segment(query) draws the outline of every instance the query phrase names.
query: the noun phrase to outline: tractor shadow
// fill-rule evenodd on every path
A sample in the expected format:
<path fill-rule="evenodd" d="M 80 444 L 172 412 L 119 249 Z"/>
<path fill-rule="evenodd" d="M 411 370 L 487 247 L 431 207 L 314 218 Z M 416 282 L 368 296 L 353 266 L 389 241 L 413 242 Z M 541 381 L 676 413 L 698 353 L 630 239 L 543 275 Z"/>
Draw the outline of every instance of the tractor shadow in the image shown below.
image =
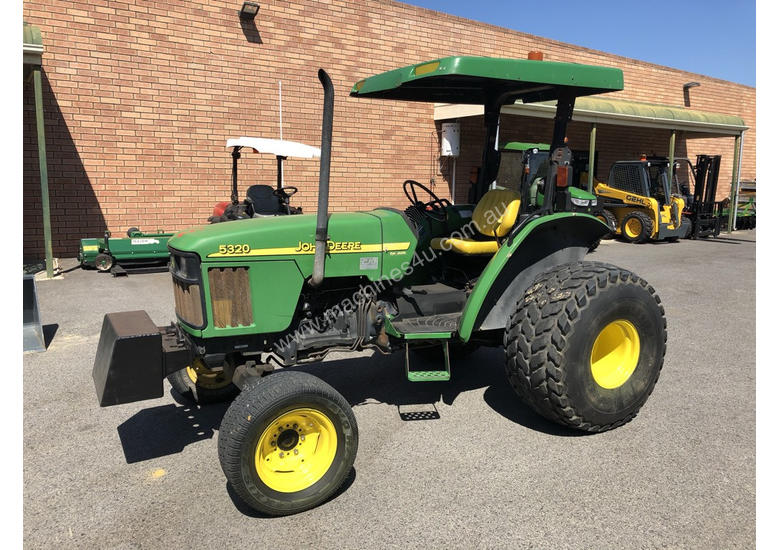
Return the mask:
<path fill-rule="evenodd" d="M 211 439 L 218 430 L 229 403 L 220 403 L 201 406 L 194 404 L 173 390 L 169 393 L 177 403 L 143 409 L 118 426 L 117 430 L 127 464 L 136 463 L 182 452 L 186 446 L 207 439 Z"/>
<path fill-rule="evenodd" d="M 498 348 L 480 348 L 468 357 L 452 361 L 452 379 L 447 382 L 410 382 L 405 378 L 403 354 L 382 355 L 377 353 L 370 357 L 348 358 L 295 367 L 296 370 L 308 372 L 324 380 L 338 390 L 353 407 L 378 402 L 396 406 L 402 420 L 431 421 L 438 419 L 439 414 L 436 404 L 440 402 L 452 406 L 461 393 L 485 388 L 483 399 L 494 412 L 521 426 L 550 435 L 569 437 L 587 435 L 583 432 L 567 428 L 546 420 L 524 405 L 509 384 L 503 367 L 504 359 L 502 350 Z M 410 406 L 423 406 L 427 410 L 419 413 L 412 419 L 405 418 L 400 408 Z M 441 368 L 436 365 L 412 354 L 413 368 Z"/>
<path fill-rule="evenodd" d="M 586 433 L 567 428 L 546 420 L 521 403 L 507 381 L 503 366 L 503 354 L 499 348 L 481 348 L 468 357 L 452 362 L 452 379 L 448 382 L 411 383 L 405 379 L 403 357 L 401 353 L 343 358 L 289 368 L 309 373 L 322 379 L 342 394 L 352 407 L 356 407 L 379 402 L 397 407 L 401 420 L 418 421 L 436 421 L 439 417 L 437 402 L 452 406 L 460 394 L 484 388 L 483 401 L 496 413 L 520 426 L 550 435 L 569 437 L 588 435 Z M 186 446 L 214 437 L 230 403 L 197 405 L 170 389 L 170 396 L 177 402 L 141 410 L 118 426 L 117 430 L 127 463 L 136 463 L 182 452 Z M 415 367 L 438 368 L 424 359 L 413 356 Z M 399 411 L 402 406 L 426 410 L 410 414 Z"/>

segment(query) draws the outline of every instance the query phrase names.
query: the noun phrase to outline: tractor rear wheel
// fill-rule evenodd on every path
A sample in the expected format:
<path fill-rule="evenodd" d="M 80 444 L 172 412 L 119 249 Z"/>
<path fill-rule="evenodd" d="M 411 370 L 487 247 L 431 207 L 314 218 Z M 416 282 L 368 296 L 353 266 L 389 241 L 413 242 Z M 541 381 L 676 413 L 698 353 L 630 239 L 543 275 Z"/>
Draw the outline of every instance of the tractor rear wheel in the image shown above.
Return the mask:
<path fill-rule="evenodd" d="M 556 267 L 540 275 L 525 293 L 508 323 L 504 337 L 506 369 L 510 383 L 522 400 L 538 413 L 560 424 L 589 432 L 601 432 L 620 426 L 633 418 L 651 394 L 661 371 L 666 348 L 666 322 L 660 300 L 649 284 L 631 272 L 608 264 L 593 262 L 579 262 Z"/>
<path fill-rule="evenodd" d="M 342 486 L 350 471 L 357 453 L 358 441 L 357 423 L 349 404 L 337 391 L 323 381 L 307 373 L 287 371 L 269 375 L 246 387 L 227 410 L 219 430 L 218 450 L 220 463 L 229 483 L 244 502 L 257 511 L 276 516 L 292 514 L 314 507 L 330 497 Z"/>
<path fill-rule="evenodd" d="M 653 232 L 653 221 L 648 215 L 640 211 L 636 210 L 627 214 L 623 219 L 621 225 L 621 233 L 626 240 L 632 243 L 644 243 L 649 239 Z"/>
<path fill-rule="evenodd" d="M 192 365 L 168 375 L 167 379 L 171 385 L 180 395 L 190 398 L 200 404 L 221 402 L 233 399 L 239 392 L 239 388 L 232 383 L 232 379 L 227 376 L 225 372 L 209 369 L 201 360 L 196 358 Z"/>

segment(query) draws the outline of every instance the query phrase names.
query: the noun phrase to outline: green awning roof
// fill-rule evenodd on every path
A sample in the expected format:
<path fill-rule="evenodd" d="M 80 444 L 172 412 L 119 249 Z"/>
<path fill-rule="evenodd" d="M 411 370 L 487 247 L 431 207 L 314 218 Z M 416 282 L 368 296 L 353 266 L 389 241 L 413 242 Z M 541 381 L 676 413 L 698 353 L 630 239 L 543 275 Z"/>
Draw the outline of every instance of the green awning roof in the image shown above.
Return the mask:
<path fill-rule="evenodd" d="M 484 105 L 490 97 L 505 94 L 506 104 L 521 98 L 525 103 L 556 99 L 561 88 L 572 90 L 578 96 L 595 94 L 623 89 L 623 75 L 621 69 L 578 64 L 520 59 L 457 56 L 442 58 L 389 71 L 361 80 L 353 86 L 350 96 L 414 101 L 443 102 Z"/>
<path fill-rule="evenodd" d="M 41 58 L 43 51 L 43 44 L 41 32 L 38 27 L 31 25 L 27 23 L 23 23 L 23 63 L 39 65 L 41 64 Z"/>
<path fill-rule="evenodd" d="M 576 100 L 572 120 L 602 124 L 677 130 L 705 133 L 714 136 L 731 136 L 738 135 L 748 128 L 740 117 L 731 115 L 694 110 L 681 107 L 596 97 L 580 97 Z M 503 108 L 501 113 L 544 118 L 553 118 L 555 111 L 555 102 L 546 102 L 531 104 L 516 103 Z M 442 120 L 481 115 L 483 111 L 475 106 L 451 104 L 435 106 L 434 120 Z"/>

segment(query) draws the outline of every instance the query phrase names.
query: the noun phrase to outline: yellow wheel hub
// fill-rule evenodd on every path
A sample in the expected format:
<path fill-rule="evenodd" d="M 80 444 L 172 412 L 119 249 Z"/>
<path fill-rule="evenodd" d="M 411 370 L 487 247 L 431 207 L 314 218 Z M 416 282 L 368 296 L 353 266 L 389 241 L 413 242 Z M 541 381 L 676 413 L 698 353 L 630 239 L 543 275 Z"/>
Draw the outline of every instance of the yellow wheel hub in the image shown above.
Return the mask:
<path fill-rule="evenodd" d="M 613 389 L 621 386 L 630 378 L 637 366 L 640 352 L 640 341 L 638 333 L 635 327 L 629 320 L 616 320 L 605 326 L 597 336 L 593 345 L 590 357 L 590 368 L 594 379 L 599 386 L 608 389 Z"/>
<path fill-rule="evenodd" d="M 262 482 L 273 490 L 285 493 L 301 491 L 311 486 L 323 477 L 333 463 L 337 448 L 337 433 L 333 422 L 321 412 L 306 407 L 287 412 L 273 420 L 260 437 L 255 452 L 255 468 Z"/>
<path fill-rule="evenodd" d="M 625 231 L 627 236 L 631 238 L 637 238 L 641 234 L 642 230 L 642 224 L 640 220 L 636 218 L 630 218 L 625 225 Z"/>
<path fill-rule="evenodd" d="M 224 375 L 223 371 L 214 371 L 205 366 L 201 360 L 195 359 L 192 366 L 185 367 L 187 374 L 191 381 L 196 385 L 203 388 L 214 389 L 218 389 L 229 385 L 232 381 Z"/>

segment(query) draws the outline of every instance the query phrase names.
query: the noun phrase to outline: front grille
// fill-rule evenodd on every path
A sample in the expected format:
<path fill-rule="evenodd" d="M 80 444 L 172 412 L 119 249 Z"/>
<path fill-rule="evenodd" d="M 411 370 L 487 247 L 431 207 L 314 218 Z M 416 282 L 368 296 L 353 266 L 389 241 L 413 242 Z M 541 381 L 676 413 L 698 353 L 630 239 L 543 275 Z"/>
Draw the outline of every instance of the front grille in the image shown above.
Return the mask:
<path fill-rule="evenodd" d="M 190 284 L 174 278 L 173 280 L 175 307 L 176 314 L 182 321 L 196 328 L 200 328 L 204 326 L 201 299 L 201 290 L 199 284 Z"/>
<path fill-rule="evenodd" d="M 253 316 L 248 271 L 248 267 L 220 267 L 209 269 L 208 276 L 212 313 L 214 326 L 220 328 L 246 326 L 253 324 Z"/>
<path fill-rule="evenodd" d="M 194 328 L 201 329 L 205 327 L 204 305 L 200 269 L 200 259 L 197 254 L 181 252 L 170 248 L 171 256 L 170 271 L 172 275 L 174 292 L 175 309 L 177 316 L 181 321 Z"/>

